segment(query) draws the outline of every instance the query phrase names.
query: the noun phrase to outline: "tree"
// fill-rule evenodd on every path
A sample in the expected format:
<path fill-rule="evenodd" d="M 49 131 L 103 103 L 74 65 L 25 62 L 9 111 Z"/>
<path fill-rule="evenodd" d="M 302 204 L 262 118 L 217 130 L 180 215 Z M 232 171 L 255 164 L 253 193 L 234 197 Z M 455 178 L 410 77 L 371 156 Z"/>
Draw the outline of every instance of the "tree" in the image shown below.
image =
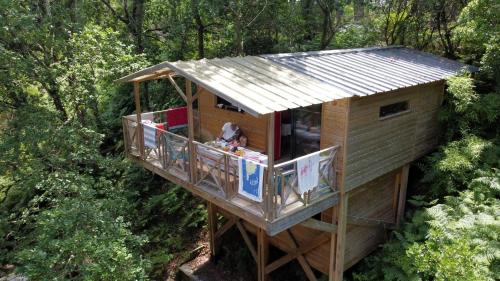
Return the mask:
<path fill-rule="evenodd" d="M 116 19 L 124 23 L 131 36 L 134 38 L 134 42 L 138 53 L 142 53 L 144 50 L 144 40 L 143 27 L 145 12 L 145 6 L 146 0 L 133 0 L 129 7 L 129 0 L 122 0 L 121 5 L 113 3 L 109 0 L 100 0 L 108 9 Z"/>
<path fill-rule="evenodd" d="M 343 22 L 343 7 L 340 0 L 317 0 L 316 2 L 321 10 L 322 16 L 322 23 L 321 34 L 320 49 L 324 49 L 328 47 Z M 335 11 L 335 15 L 331 15 L 334 13 Z"/>

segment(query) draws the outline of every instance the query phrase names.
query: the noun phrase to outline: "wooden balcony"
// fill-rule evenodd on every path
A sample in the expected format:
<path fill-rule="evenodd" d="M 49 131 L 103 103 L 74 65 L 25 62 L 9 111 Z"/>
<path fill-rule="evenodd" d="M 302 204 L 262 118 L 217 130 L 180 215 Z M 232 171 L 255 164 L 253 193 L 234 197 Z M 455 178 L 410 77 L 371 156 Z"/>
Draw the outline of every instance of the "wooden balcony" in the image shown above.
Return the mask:
<path fill-rule="evenodd" d="M 252 201 L 238 193 L 239 177 L 238 156 L 198 141 L 189 142 L 188 138 L 179 133 L 175 133 L 161 129 L 156 129 L 156 145 L 144 146 L 144 131 L 145 125 L 136 121 L 136 114 L 123 117 L 124 146 L 127 156 L 145 168 L 169 180 L 186 188 L 194 194 L 243 219 L 263 229 L 271 236 L 291 227 L 337 204 L 338 198 L 336 180 L 335 158 L 339 147 L 337 146 L 327 148 L 320 151 L 319 179 L 316 187 L 310 191 L 302 194 L 298 192 L 297 162 L 298 158 L 288 161 L 274 164 L 272 173 L 268 172 L 269 167 L 263 164 L 264 170 L 263 202 Z M 270 181 L 268 175 L 273 177 Z"/>

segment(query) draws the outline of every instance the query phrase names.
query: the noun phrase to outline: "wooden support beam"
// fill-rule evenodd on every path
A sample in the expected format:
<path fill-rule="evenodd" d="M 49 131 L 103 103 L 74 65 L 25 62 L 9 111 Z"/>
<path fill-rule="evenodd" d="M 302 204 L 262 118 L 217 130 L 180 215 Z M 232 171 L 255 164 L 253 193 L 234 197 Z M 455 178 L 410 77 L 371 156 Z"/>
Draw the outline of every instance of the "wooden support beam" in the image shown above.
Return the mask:
<path fill-rule="evenodd" d="M 265 209 L 266 219 L 270 221 L 274 220 L 276 214 L 275 213 L 276 209 L 273 201 L 274 195 L 274 148 L 275 138 L 274 134 L 275 128 L 275 113 L 273 112 L 268 115 L 267 138 L 268 136 L 267 145 L 268 165 L 267 176 L 268 182 L 264 191 Z"/>
<path fill-rule="evenodd" d="M 337 227 L 337 231 L 331 234 L 330 238 L 330 242 L 329 263 L 329 280 L 331 281 L 333 276 L 335 272 L 335 255 L 336 249 L 337 235 L 338 229 Z M 332 208 L 332 216 L 331 220 L 333 224 L 337 226 L 337 223 L 338 205 Z"/>
<path fill-rule="evenodd" d="M 209 238 L 209 242 L 211 254 L 212 256 L 216 256 L 217 252 L 217 234 L 216 236 L 218 226 L 217 223 L 217 208 L 214 204 L 209 201 L 207 201 L 208 221 Z"/>
<path fill-rule="evenodd" d="M 188 103 L 188 101 L 187 94 L 185 94 L 182 90 L 177 84 L 173 78 L 173 75 L 168 75 L 167 77 L 170 82 L 174 87 L 176 90 L 186 103 Z M 186 77 L 186 82 L 188 81 Z M 187 92 L 187 90 L 185 91 Z"/>
<path fill-rule="evenodd" d="M 243 238 L 245 243 L 247 246 L 252 256 L 257 264 L 259 263 L 259 259 L 257 255 L 257 251 L 256 251 L 252 242 L 247 232 L 242 224 L 240 219 L 237 219 L 235 223 Z"/>
<path fill-rule="evenodd" d="M 409 164 L 407 164 L 402 167 L 400 185 L 399 193 L 398 206 L 396 218 L 396 227 L 400 227 L 399 226 L 404 216 L 406 197 L 409 172 Z"/>
<path fill-rule="evenodd" d="M 397 213 L 399 197 L 401 180 L 401 171 L 399 172 L 397 172 L 395 176 L 394 191 L 392 206 L 392 210 L 394 211 L 393 217 L 394 215 L 394 221 L 396 224 L 397 220 Z"/>
<path fill-rule="evenodd" d="M 337 226 L 334 224 L 328 223 L 311 218 L 303 222 L 299 225 L 313 229 L 331 233 L 336 233 L 337 231 Z"/>
<path fill-rule="evenodd" d="M 393 229 L 394 227 L 394 223 L 374 219 L 358 217 L 348 216 L 347 219 L 347 224 L 352 225 L 362 226 L 366 226 L 383 227 L 387 229 Z"/>
<path fill-rule="evenodd" d="M 219 228 L 215 234 L 215 238 L 217 239 L 219 238 L 233 226 L 235 225 L 237 219 L 235 218 L 231 218 L 220 228 Z"/>
<path fill-rule="evenodd" d="M 348 145 L 347 139 L 349 128 L 351 105 L 351 98 L 347 98 L 347 101 L 345 113 L 344 140 L 343 138 L 342 153 L 341 174 L 339 178 L 339 182 L 338 186 L 339 192 L 339 204 L 334 208 L 333 219 L 332 217 L 333 223 L 337 223 L 337 231 L 336 235 L 332 235 L 332 239 L 336 240 L 331 242 L 329 272 L 329 281 L 342 281 L 343 277 L 344 265 L 345 246 L 347 222 L 348 200 L 348 194 L 345 187 L 346 169 Z"/>
<path fill-rule="evenodd" d="M 136 116 L 137 126 L 136 128 L 138 137 L 136 139 L 137 143 L 137 147 L 139 150 L 140 155 L 142 159 L 145 159 L 144 138 L 144 134 L 142 126 L 141 106 L 140 91 L 140 82 L 135 82 L 133 83 L 134 87 L 134 96 L 135 100 Z"/>
<path fill-rule="evenodd" d="M 303 269 L 306 275 L 310 281 L 317 281 L 316 277 L 309 264 L 305 258 L 302 254 L 298 254 L 296 257 L 299 263 Z M 299 247 L 297 242 L 290 231 L 291 230 L 286 230 L 285 233 L 287 234 L 288 238 L 292 243 L 292 245 L 296 251 Z"/>
<path fill-rule="evenodd" d="M 347 219 L 348 201 L 348 193 L 340 194 L 340 198 L 338 208 L 338 219 L 337 225 L 338 229 L 336 237 L 335 261 L 334 266 L 334 272 L 329 277 L 330 281 L 343 281 L 344 261 L 345 250 L 346 232 Z"/>
<path fill-rule="evenodd" d="M 269 243 L 267 235 L 264 229 L 260 228 L 258 228 L 257 233 L 257 253 L 258 261 L 257 265 L 258 269 L 258 281 L 266 281 L 268 276 L 266 273 L 265 269 L 268 261 L 268 257 Z"/>
<path fill-rule="evenodd" d="M 147 75 L 140 76 L 130 81 L 131 82 L 142 82 L 146 81 L 153 80 L 161 79 L 173 72 L 170 70 L 164 70 L 162 71 L 156 71 L 155 73 Z"/>
<path fill-rule="evenodd" d="M 314 237 L 298 246 L 295 239 L 293 238 L 291 233 L 287 229 L 286 233 L 288 238 L 292 243 L 294 247 L 293 251 L 289 252 L 284 256 L 274 261 L 266 266 L 266 273 L 268 274 L 289 262 L 299 257 L 316 248 L 329 241 L 330 239 L 330 235 L 324 234 L 318 237 Z"/>
<path fill-rule="evenodd" d="M 190 80 L 186 79 L 186 86 L 185 84 L 186 92 L 187 103 L 188 131 L 188 140 L 189 160 L 190 180 L 192 184 L 196 183 L 196 157 L 194 141 L 194 124 L 193 109 L 192 88 L 192 84 Z"/>

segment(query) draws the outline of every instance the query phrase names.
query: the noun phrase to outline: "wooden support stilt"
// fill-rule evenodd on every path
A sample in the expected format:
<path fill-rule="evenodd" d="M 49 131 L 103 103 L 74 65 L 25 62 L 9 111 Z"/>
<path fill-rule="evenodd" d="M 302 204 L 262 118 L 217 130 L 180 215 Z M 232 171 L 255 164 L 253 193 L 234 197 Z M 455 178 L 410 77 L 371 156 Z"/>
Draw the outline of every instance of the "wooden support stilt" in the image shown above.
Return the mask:
<path fill-rule="evenodd" d="M 334 271 L 330 272 L 329 281 L 343 281 L 344 261 L 345 250 L 346 230 L 347 221 L 348 199 L 348 192 L 340 195 L 339 203 L 338 208 L 337 221 L 337 230 L 335 250 L 335 256 L 331 253 L 331 259 L 334 259 Z"/>
<path fill-rule="evenodd" d="M 193 107 L 192 84 L 190 80 L 186 79 L 186 93 L 188 125 L 188 141 L 189 159 L 189 163 L 190 179 L 191 183 L 196 183 L 196 156 L 195 149 L 193 141 L 194 141 L 194 128 Z"/>
<path fill-rule="evenodd" d="M 406 165 L 402 167 L 400 181 L 399 195 L 398 202 L 398 206 L 396 218 L 396 227 L 399 227 L 401 221 L 404 216 L 406 198 L 409 170 L 409 164 L 406 164 Z"/>
<path fill-rule="evenodd" d="M 218 227 L 217 222 L 217 208 L 214 204 L 209 201 L 207 201 L 208 220 L 209 236 L 210 241 L 209 242 L 210 247 L 211 255 L 215 257 L 218 252 L 217 245 L 217 235 L 216 235 Z"/>
<path fill-rule="evenodd" d="M 329 262 L 329 281 L 330 281 L 334 280 L 332 278 L 335 273 L 335 255 L 336 249 L 337 235 L 338 229 L 337 227 L 336 232 L 331 233 Z M 332 219 L 331 217 L 332 223 L 336 226 L 337 226 L 337 222 L 338 206 L 336 206 L 332 208 Z"/>
<path fill-rule="evenodd" d="M 258 281 L 263 281 L 267 280 L 267 274 L 265 269 L 268 261 L 268 254 L 269 244 L 268 240 L 267 235 L 263 229 L 259 228 L 257 231 L 257 251 L 258 261 L 257 265 L 258 271 Z"/>
<path fill-rule="evenodd" d="M 259 259 L 257 253 L 257 252 L 254 247 L 247 232 L 242 224 L 239 219 L 236 221 L 236 225 L 242 236 L 244 240 L 244 241 L 248 248 L 250 252 L 256 263 L 257 264 L 259 264 Z"/>

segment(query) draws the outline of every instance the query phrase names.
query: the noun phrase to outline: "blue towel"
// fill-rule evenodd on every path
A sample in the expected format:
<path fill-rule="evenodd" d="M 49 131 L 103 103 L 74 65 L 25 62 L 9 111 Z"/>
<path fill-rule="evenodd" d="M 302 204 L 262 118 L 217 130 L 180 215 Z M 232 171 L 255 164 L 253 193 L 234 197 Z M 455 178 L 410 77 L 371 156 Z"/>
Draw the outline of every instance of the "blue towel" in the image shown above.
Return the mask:
<path fill-rule="evenodd" d="M 242 195 L 250 199 L 258 202 L 262 202 L 263 177 L 264 167 L 258 163 L 248 160 L 241 158 L 238 159 L 239 173 L 239 187 L 238 192 Z"/>

